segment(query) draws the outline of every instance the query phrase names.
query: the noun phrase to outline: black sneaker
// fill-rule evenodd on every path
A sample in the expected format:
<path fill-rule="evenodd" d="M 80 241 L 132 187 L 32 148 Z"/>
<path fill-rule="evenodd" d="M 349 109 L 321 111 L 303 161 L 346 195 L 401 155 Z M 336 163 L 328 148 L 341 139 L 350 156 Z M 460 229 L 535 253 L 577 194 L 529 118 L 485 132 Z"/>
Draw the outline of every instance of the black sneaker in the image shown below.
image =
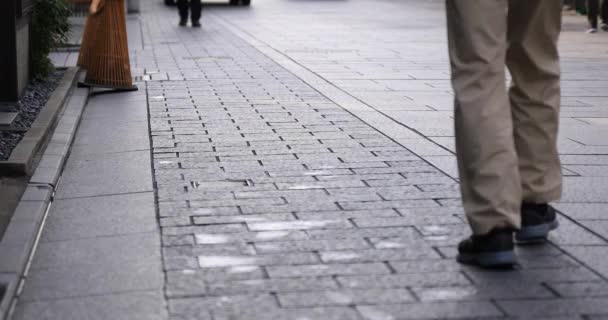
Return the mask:
<path fill-rule="evenodd" d="M 198 28 L 202 27 L 201 26 L 200 22 L 196 21 L 193 21 L 192 23 L 192 27 Z"/>
<path fill-rule="evenodd" d="M 516 241 L 520 243 L 525 243 L 542 242 L 546 240 L 550 231 L 555 229 L 559 226 L 557 219 L 555 209 L 547 204 L 527 204 L 522 204 L 521 213 L 522 221 L 520 230 L 516 232 Z"/>
<path fill-rule="evenodd" d="M 187 19 L 182 19 L 184 18 L 180 19 L 179 24 L 179 26 L 186 26 L 187 24 Z"/>
<path fill-rule="evenodd" d="M 464 264 L 478 265 L 484 268 L 502 268 L 513 267 L 516 263 L 516 258 L 514 253 L 513 232 L 511 229 L 494 229 L 488 234 L 479 236 L 475 234 L 469 238 L 464 240 L 459 243 L 457 261 Z"/>

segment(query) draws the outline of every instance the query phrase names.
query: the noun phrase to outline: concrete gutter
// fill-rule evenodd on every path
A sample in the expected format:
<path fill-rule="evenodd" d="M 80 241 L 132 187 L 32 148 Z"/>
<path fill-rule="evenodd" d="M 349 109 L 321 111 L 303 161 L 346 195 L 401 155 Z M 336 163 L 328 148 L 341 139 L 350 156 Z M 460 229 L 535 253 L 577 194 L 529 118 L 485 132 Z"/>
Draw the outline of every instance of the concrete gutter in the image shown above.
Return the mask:
<path fill-rule="evenodd" d="M 11 162 L 26 172 L 32 168 L 32 159 L 39 149 L 47 144 L 40 160 L 0 242 L 0 320 L 9 318 L 20 294 L 33 256 L 62 170 L 65 163 L 83 111 L 88 99 L 89 89 L 73 88 L 75 80 L 79 74 L 77 68 L 69 68 L 59 88 L 60 92 L 53 95 L 42 115 L 45 119 L 40 121 L 39 125 L 30 138 L 37 137 L 36 141 L 30 140 L 22 148 L 20 162 Z M 52 132 L 51 137 L 44 138 Z"/>
<path fill-rule="evenodd" d="M 8 160 L 4 161 L 0 161 L 0 175 L 21 176 L 26 175 L 30 175 L 36 166 L 36 157 L 43 148 L 48 140 L 49 134 L 57 123 L 57 119 L 66 100 L 72 90 L 79 71 L 79 67 L 69 67 L 66 71 L 58 86 L 53 93 L 26 134 L 12 152 Z"/>

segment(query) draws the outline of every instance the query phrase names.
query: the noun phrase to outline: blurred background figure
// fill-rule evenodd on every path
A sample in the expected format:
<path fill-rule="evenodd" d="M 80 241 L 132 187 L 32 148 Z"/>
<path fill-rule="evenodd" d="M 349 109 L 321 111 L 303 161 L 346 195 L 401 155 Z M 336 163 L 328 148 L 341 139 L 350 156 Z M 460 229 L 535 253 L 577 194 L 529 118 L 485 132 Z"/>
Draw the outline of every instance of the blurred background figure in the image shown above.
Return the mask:
<path fill-rule="evenodd" d="M 602 23 L 601 22 L 600 28 L 604 31 L 608 31 L 608 0 L 603 0 L 600 5 L 600 0 L 587 0 L 587 15 L 589 23 L 589 28 L 586 33 L 596 33 L 598 30 L 598 15 L 601 19 Z"/>
<path fill-rule="evenodd" d="M 575 8 L 575 0 L 564 0 L 563 3 L 563 10 L 568 11 L 574 10 Z"/>
<path fill-rule="evenodd" d="M 201 16 L 202 7 L 201 0 L 178 0 L 177 3 L 180 19 L 179 26 L 186 26 L 188 21 L 188 14 L 190 10 L 190 15 L 192 27 L 202 27 L 199 21 Z"/>

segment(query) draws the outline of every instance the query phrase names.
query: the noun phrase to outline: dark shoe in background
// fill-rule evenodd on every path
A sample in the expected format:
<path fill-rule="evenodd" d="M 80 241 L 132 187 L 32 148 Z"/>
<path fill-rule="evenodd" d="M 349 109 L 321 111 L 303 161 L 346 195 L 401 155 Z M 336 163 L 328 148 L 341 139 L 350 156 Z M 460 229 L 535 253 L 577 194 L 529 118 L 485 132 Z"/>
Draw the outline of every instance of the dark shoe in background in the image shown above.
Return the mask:
<path fill-rule="evenodd" d="M 550 231 L 555 229 L 559 226 L 557 219 L 556 212 L 554 208 L 547 204 L 529 204 L 526 203 L 522 204 L 521 213 L 522 218 L 521 229 L 516 232 L 515 238 L 518 243 L 534 243 L 546 241 L 548 235 Z"/>
<path fill-rule="evenodd" d="M 198 28 L 202 27 L 201 26 L 200 22 L 196 21 L 193 21 L 192 23 L 192 27 Z"/>
<path fill-rule="evenodd" d="M 187 24 L 187 19 L 180 19 L 179 24 L 179 26 L 186 26 Z"/>
<path fill-rule="evenodd" d="M 514 251 L 513 230 L 509 229 L 495 229 L 485 235 L 474 235 L 469 238 L 464 240 L 459 243 L 457 261 L 464 264 L 476 265 L 485 268 L 506 268 L 513 267 L 516 263 L 516 259 Z"/>

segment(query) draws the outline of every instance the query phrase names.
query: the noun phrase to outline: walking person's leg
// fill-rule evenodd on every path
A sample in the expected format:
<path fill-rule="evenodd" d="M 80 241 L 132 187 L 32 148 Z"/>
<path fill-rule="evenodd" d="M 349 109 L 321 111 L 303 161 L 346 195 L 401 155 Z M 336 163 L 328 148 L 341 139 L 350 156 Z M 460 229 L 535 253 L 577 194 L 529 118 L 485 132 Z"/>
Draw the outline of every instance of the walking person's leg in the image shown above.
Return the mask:
<path fill-rule="evenodd" d="M 190 0 L 191 6 L 191 16 L 192 26 L 195 27 L 199 27 L 201 26 L 199 21 L 200 21 L 202 7 L 201 0 Z"/>
<path fill-rule="evenodd" d="M 460 244 L 458 261 L 486 266 L 507 265 L 515 263 L 512 234 L 520 225 L 521 185 L 514 140 L 510 106 L 505 83 L 505 63 L 507 47 L 507 0 L 447 0 L 448 36 L 453 88 L 455 95 L 455 113 L 456 145 L 463 205 L 474 235 Z"/>
<path fill-rule="evenodd" d="M 509 47 L 507 51 L 507 65 L 512 76 L 512 82 L 509 92 L 513 122 L 515 144 L 519 160 L 519 169 L 522 188 L 522 228 L 517 234 L 517 239 L 523 241 L 545 239 L 549 231 L 557 226 L 555 211 L 546 203 L 559 199 L 561 192 L 561 169 L 557 147 L 557 138 L 559 119 L 560 91 L 560 70 L 557 43 L 561 28 L 561 8 L 559 1 L 549 0 L 530 1 L 526 0 L 510 0 L 508 14 L 508 33 Z"/>
<path fill-rule="evenodd" d="M 600 15 L 602 20 L 601 29 L 604 31 L 608 31 L 608 0 L 603 0 L 601 6 Z"/>
<path fill-rule="evenodd" d="M 589 24 L 589 28 L 587 32 L 592 33 L 597 32 L 598 25 L 599 5 L 599 0 L 587 0 L 587 16 Z"/>
<path fill-rule="evenodd" d="M 189 7 L 188 0 L 177 0 L 177 5 L 180 18 L 179 26 L 186 26 L 187 24 L 188 15 Z"/>

